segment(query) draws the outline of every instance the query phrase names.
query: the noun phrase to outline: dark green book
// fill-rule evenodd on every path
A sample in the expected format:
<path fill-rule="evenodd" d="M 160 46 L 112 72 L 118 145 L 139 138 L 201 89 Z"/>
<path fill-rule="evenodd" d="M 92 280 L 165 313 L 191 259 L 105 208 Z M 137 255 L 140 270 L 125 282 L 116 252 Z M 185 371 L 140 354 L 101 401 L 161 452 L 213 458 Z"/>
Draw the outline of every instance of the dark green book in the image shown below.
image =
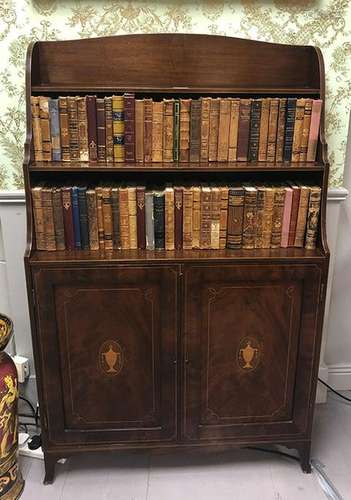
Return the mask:
<path fill-rule="evenodd" d="M 90 250 L 89 235 L 88 217 L 87 204 L 86 194 L 87 188 L 85 187 L 78 187 L 78 198 L 79 210 L 80 230 L 81 248 L 84 250 Z"/>
<path fill-rule="evenodd" d="M 251 116 L 250 125 L 249 148 L 249 161 L 257 161 L 258 159 L 259 142 L 260 130 L 261 106 L 261 100 L 253 100 L 251 104 Z"/>
<path fill-rule="evenodd" d="M 173 124 L 174 128 L 173 135 L 173 160 L 175 161 L 179 161 L 179 138 L 180 116 L 180 104 L 179 100 L 175 100 L 174 103 L 174 119 Z"/>
<path fill-rule="evenodd" d="M 155 249 L 165 249 L 165 195 L 163 191 L 155 191 L 153 198 L 154 222 L 155 245 Z"/>
<path fill-rule="evenodd" d="M 119 191 L 117 187 L 113 187 L 111 191 L 112 205 L 112 210 L 113 232 L 112 238 L 113 242 L 113 248 L 121 248 L 120 231 L 120 224 L 119 201 Z"/>

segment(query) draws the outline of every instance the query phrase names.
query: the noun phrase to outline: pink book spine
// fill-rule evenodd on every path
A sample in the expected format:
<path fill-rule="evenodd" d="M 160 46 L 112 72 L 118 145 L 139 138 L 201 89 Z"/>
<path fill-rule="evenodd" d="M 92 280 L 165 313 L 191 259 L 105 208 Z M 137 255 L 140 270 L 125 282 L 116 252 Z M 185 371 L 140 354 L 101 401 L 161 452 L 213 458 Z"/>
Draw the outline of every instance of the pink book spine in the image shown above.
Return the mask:
<path fill-rule="evenodd" d="M 315 160 L 319 134 L 320 122 L 322 106 L 322 100 L 318 99 L 319 100 L 313 100 L 311 118 L 309 136 L 308 142 L 307 157 L 308 162 L 312 161 L 313 163 Z"/>
<path fill-rule="evenodd" d="M 289 233 L 291 214 L 292 205 L 293 191 L 291 188 L 287 187 L 288 188 L 285 188 L 286 193 L 285 194 L 285 198 L 283 216 L 282 232 L 281 241 L 281 247 L 286 248 L 288 247 Z"/>

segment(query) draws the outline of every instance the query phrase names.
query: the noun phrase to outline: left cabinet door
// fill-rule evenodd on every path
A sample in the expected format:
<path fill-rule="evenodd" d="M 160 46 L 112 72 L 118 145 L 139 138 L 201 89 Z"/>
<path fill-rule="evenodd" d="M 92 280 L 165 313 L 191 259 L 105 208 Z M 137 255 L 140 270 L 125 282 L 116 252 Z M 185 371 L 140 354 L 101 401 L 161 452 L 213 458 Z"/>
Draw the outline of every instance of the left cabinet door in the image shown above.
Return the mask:
<path fill-rule="evenodd" d="M 176 439 L 176 323 L 177 267 L 94 268 L 33 269 L 37 326 L 36 341 L 44 409 L 47 419 L 47 442 L 58 445 L 85 443 L 168 441 Z"/>

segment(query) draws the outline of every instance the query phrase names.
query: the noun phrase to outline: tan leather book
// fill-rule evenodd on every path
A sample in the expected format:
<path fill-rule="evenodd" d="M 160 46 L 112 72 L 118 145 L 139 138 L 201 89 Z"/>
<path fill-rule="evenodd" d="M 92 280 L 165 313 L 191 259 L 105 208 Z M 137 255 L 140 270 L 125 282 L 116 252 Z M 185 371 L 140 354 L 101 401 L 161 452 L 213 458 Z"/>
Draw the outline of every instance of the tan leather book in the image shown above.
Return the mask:
<path fill-rule="evenodd" d="M 44 222 L 44 230 L 45 232 L 44 237 L 45 243 L 45 247 L 47 251 L 54 251 L 57 249 L 56 246 L 55 229 L 54 222 L 53 207 L 52 188 L 42 188 L 42 203 Z"/>
<path fill-rule="evenodd" d="M 183 249 L 187 250 L 192 248 L 192 240 L 193 218 L 193 193 L 191 187 L 184 187 L 183 190 Z"/>
<path fill-rule="evenodd" d="M 201 117 L 200 148 L 200 161 L 208 161 L 209 155 L 209 138 L 210 116 L 210 110 L 211 98 L 207 97 L 201 97 Z"/>
<path fill-rule="evenodd" d="M 266 186 L 257 186 L 257 202 L 256 223 L 255 246 L 255 248 L 263 248 L 263 220 L 265 200 L 266 190 Z"/>
<path fill-rule="evenodd" d="M 77 103 L 78 98 L 74 96 L 68 96 L 67 99 L 68 121 L 69 123 L 69 139 L 70 157 L 71 161 L 80 161 L 79 142 L 78 116 L 78 108 Z"/>
<path fill-rule="evenodd" d="M 31 193 L 32 191 L 32 197 L 33 213 L 35 234 L 36 248 L 38 250 L 46 250 L 46 248 L 44 218 L 42 199 L 42 192 L 43 188 L 40 186 L 32 188 Z"/>
<path fill-rule="evenodd" d="M 110 163 L 114 161 L 113 140 L 113 126 L 112 103 L 112 97 L 105 97 L 104 101 L 105 107 L 105 123 L 106 145 L 106 163 Z"/>
<path fill-rule="evenodd" d="M 228 186 L 220 186 L 221 199 L 220 220 L 220 236 L 219 249 L 226 249 L 227 232 L 228 214 L 228 204 L 229 190 Z"/>
<path fill-rule="evenodd" d="M 296 100 L 296 108 L 295 119 L 293 139 L 291 162 L 298 162 L 300 159 L 300 151 L 302 138 L 303 126 L 304 115 L 305 103 L 305 98 L 301 98 Z"/>
<path fill-rule="evenodd" d="M 251 99 L 241 99 L 240 103 L 239 116 L 238 144 L 237 149 L 237 161 L 248 161 L 249 134 L 250 130 L 251 106 Z"/>
<path fill-rule="evenodd" d="M 165 250 L 175 250 L 175 213 L 174 192 L 174 188 L 168 185 L 165 190 Z"/>
<path fill-rule="evenodd" d="M 274 200 L 274 190 L 270 187 L 265 187 L 265 195 L 263 215 L 262 246 L 256 248 L 270 248 L 271 244 L 272 228 L 272 220 Z"/>
<path fill-rule="evenodd" d="M 270 104 L 271 98 L 262 98 L 261 113 L 259 146 L 258 161 L 266 161 L 267 159 L 268 132 L 269 124 Z"/>
<path fill-rule="evenodd" d="M 190 117 L 191 99 L 180 99 L 180 117 L 179 140 L 179 162 L 189 162 L 190 138 Z"/>
<path fill-rule="evenodd" d="M 277 131 L 276 154 L 276 162 L 283 162 L 284 146 L 285 129 L 286 115 L 286 111 L 287 99 L 282 97 L 279 101 L 279 107 L 278 118 Z"/>
<path fill-rule="evenodd" d="M 300 148 L 299 161 L 304 163 L 307 159 L 307 153 L 309 136 L 311 120 L 312 107 L 313 99 L 306 99 L 305 102 L 304 115 L 302 127 L 302 134 Z"/>
<path fill-rule="evenodd" d="M 87 207 L 88 216 L 89 232 L 89 240 L 90 250 L 99 250 L 98 224 L 97 210 L 97 206 L 96 193 L 94 189 L 90 189 L 86 191 Z"/>
<path fill-rule="evenodd" d="M 35 161 L 43 161 L 42 140 L 41 130 L 40 115 L 39 101 L 39 97 L 35 96 L 31 96 L 31 104 L 32 126 L 33 135 L 34 153 L 34 157 Z"/>
<path fill-rule="evenodd" d="M 320 128 L 320 121 L 322 110 L 323 101 L 319 99 L 314 99 L 312 105 L 312 111 L 311 118 L 309 135 L 307 153 L 307 161 L 315 161 L 318 143 Z"/>
<path fill-rule="evenodd" d="M 67 162 L 71 161 L 70 160 L 69 137 L 68 111 L 67 108 L 67 97 L 59 97 L 58 102 L 59 100 L 59 113 L 60 129 L 60 133 L 61 153 L 62 161 Z"/>
<path fill-rule="evenodd" d="M 111 187 L 103 187 L 101 191 L 102 191 L 102 210 L 103 216 L 104 238 L 104 246 L 105 250 L 113 250 L 113 231 L 112 210 Z"/>
<path fill-rule="evenodd" d="M 152 140 L 153 132 L 152 127 L 153 123 L 153 102 L 151 98 L 147 98 L 149 99 L 144 99 L 144 162 L 148 163 L 152 161 Z"/>
<path fill-rule="evenodd" d="M 163 162 L 173 162 L 173 142 L 174 120 L 173 116 L 174 104 L 174 99 L 164 99 L 163 102 Z"/>
<path fill-rule="evenodd" d="M 135 156 L 137 162 L 144 162 L 144 100 L 140 99 L 136 99 L 135 102 Z"/>
<path fill-rule="evenodd" d="M 210 187 L 205 186 L 201 188 L 201 214 L 200 237 L 200 249 L 211 249 L 211 191 Z"/>
<path fill-rule="evenodd" d="M 316 244 L 318 232 L 318 226 L 320 209 L 321 197 L 321 188 L 317 186 L 310 187 L 310 193 L 308 209 L 307 216 L 306 233 L 305 240 L 305 248 L 311 250 L 316 249 Z"/>
<path fill-rule="evenodd" d="M 102 187 L 96 187 L 95 191 L 96 193 L 97 212 L 98 234 L 99 248 L 103 250 L 105 248 L 104 227 L 103 206 L 103 200 Z"/>
<path fill-rule="evenodd" d="M 88 142 L 88 126 L 86 104 L 86 97 L 77 97 L 78 120 L 78 124 L 79 146 L 79 157 L 80 161 L 85 161 L 83 162 L 89 161 Z"/>
<path fill-rule="evenodd" d="M 221 203 L 221 193 L 219 187 L 211 187 L 211 244 L 210 242 L 211 249 L 220 249 L 220 225 Z"/>
<path fill-rule="evenodd" d="M 282 233 L 283 219 L 285 196 L 286 193 L 284 187 L 278 187 L 274 189 L 274 198 L 272 218 L 272 227 L 271 244 L 271 248 L 281 248 L 281 239 Z"/>
<path fill-rule="evenodd" d="M 229 133 L 228 156 L 228 161 L 237 161 L 237 146 L 238 132 L 239 118 L 240 98 L 231 98 L 230 101 L 231 105 L 230 108 L 230 124 Z"/>
<path fill-rule="evenodd" d="M 268 129 L 267 152 L 267 162 L 275 162 L 276 154 L 277 129 L 278 118 L 279 104 L 279 98 L 271 98 L 270 104 L 270 108 Z"/>
<path fill-rule="evenodd" d="M 243 249 L 254 249 L 255 247 L 256 224 L 257 206 L 257 189 L 252 186 L 244 186 L 244 202 L 243 223 L 242 246 Z"/>
<path fill-rule="evenodd" d="M 153 102 L 152 128 L 152 162 L 162 162 L 163 156 L 163 112 L 164 102 Z"/>
<path fill-rule="evenodd" d="M 230 113 L 231 103 L 229 99 L 225 98 L 221 98 L 220 101 L 219 127 L 218 134 L 218 142 L 217 157 L 217 161 L 228 161 L 229 136 L 230 124 Z"/>
<path fill-rule="evenodd" d="M 49 117 L 49 97 L 40 96 L 39 99 L 40 124 L 41 128 L 42 148 L 43 161 L 51 161 L 52 158 L 51 153 L 51 139 Z"/>
<path fill-rule="evenodd" d="M 137 216 L 136 193 L 136 187 L 132 186 L 127 187 L 128 195 L 128 205 L 129 227 L 129 249 L 138 249 L 137 232 Z"/>
<path fill-rule="evenodd" d="M 300 185 L 301 188 L 300 193 L 299 206 L 298 210 L 296 228 L 294 246 L 297 247 L 304 247 L 307 216 L 309 203 L 310 191 L 310 187 L 302 185 Z"/>
<path fill-rule="evenodd" d="M 200 241 L 201 219 L 201 188 L 198 186 L 192 186 L 193 198 L 193 208 L 192 221 L 193 225 L 192 230 L 192 248 L 199 249 L 200 247 Z"/>
<path fill-rule="evenodd" d="M 119 190 L 119 198 L 120 220 L 120 227 L 121 249 L 129 249 L 130 247 L 129 215 L 128 192 L 128 188 L 123 186 Z"/>
<path fill-rule="evenodd" d="M 220 110 L 220 98 L 212 98 L 210 105 L 210 113 L 209 136 L 209 161 L 217 161 L 218 143 L 219 120 Z"/>

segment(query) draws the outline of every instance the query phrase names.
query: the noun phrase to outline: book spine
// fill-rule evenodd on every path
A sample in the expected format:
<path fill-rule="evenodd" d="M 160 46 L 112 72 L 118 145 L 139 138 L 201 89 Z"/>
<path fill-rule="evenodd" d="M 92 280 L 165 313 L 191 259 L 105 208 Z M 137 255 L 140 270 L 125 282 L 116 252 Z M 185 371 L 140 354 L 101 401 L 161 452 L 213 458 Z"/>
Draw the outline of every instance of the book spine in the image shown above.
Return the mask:
<path fill-rule="evenodd" d="M 99 248 L 103 250 L 105 248 L 104 227 L 103 206 L 103 199 L 102 188 L 98 186 L 95 190 L 96 192 L 97 214 L 98 234 Z"/>
<path fill-rule="evenodd" d="M 173 132 L 173 161 L 177 162 L 179 161 L 179 157 L 180 143 L 179 145 L 180 137 L 180 101 L 176 99 L 174 101 L 174 111 Z"/>
<path fill-rule="evenodd" d="M 193 193 L 191 188 L 184 188 L 183 191 L 183 249 L 187 250 L 192 249 L 192 226 L 193 204 Z"/>
<path fill-rule="evenodd" d="M 89 160 L 93 162 L 97 161 L 97 127 L 96 104 L 96 96 L 92 95 L 86 95 L 86 102 L 88 125 L 88 144 Z"/>
<path fill-rule="evenodd" d="M 139 249 L 146 249 L 146 238 L 145 215 L 145 187 L 136 187 L 136 205 L 137 217 L 137 243 Z"/>
<path fill-rule="evenodd" d="M 153 103 L 152 99 L 144 99 L 144 162 L 152 162 L 152 145 L 153 131 L 152 127 L 153 123 Z"/>
<path fill-rule="evenodd" d="M 295 119 L 293 139 L 291 162 L 298 162 L 300 158 L 300 150 L 302 137 L 303 125 L 304 114 L 305 104 L 305 98 L 300 98 L 302 99 L 297 99 L 296 104 L 296 108 Z"/>
<path fill-rule="evenodd" d="M 201 221 L 201 188 L 196 186 L 192 187 L 193 197 L 193 204 L 192 225 L 193 223 L 192 232 L 192 248 L 199 249 L 200 247 L 200 243 Z"/>
<path fill-rule="evenodd" d="M 32 190 L 33 212 L 35 233 L 36 243 L 36 250 L 46 250 L 45 233 L 44 217 L 42 201 L 42 187 L 33 187 Z"/>
<path fill-rule="evenodd" d="M 175 250 L 175 226 L 174 193 L 174 187 L 167 187 L 165 190 L 165 250 Z"/>
<path fill-rule="evenodd" d="M 86 102 L 86 97 L 78 97 L 77 100 L 78 124 L 79 148 L 79 159 L 84 162 L 89 161 L 89 156 L 88 133 L 88 124 Z"/>
<path fill-rule="evenodd" d="M 287 186 L 285 189 L 285 196 L 282 227 L 281 242 L 281 248 L 288 248 L 289 233 L 290 223 L 291 218 L 292 200 L 293 190 Z"/>
<path fill-rule="evenodd" d="M 113 237 L 112 235 L 113 243 L 113 248 L 117 249 L 121 249 L 120 228 L 120 212 L 119 205 L 120 201 L 119 196 L 119 190 L 117 187 L 113 187 L 111 190 L 112 213 L 113 231 Z"/>
<path fill-rule="evenodd" d="M 283 217 L 285 198 L 285 188 L 274 188 L 274 198 L 272 218 L 272 227 L 271 244 L 271 248 L 280 248 L 281 244 Z"/>
<path fill-rule="evenodd" d="M 267 162 L 275 162 L 276 154 L 277 129 L 278 118 L 279 104 L 279 98 L 272 98 L 270 102 L 270 108 L 268 130 L 267 155 Z"/>
<path fill-rule="evenodd" d="M 218 143 L 219 118 L 220 114 L 220 98 L 211 98 L 210 107 L 209 135 L 209 148 L 208 157 L 209 161 L 217 161 Z"/>
<path fill-rule="evenodd" d="M 287 99 L 282 97 L 279 101 L 279 110 L 278 117 L 277 132 L 276 155 L 276 162 L 283 162 L 284 144 L 285 127 L 286 119 L 286 107 Z"/>
<path fill-rule="evenodd" d="M 259 141 L 260 122 L 261 116 L 261 111 L 262 101 L 258 99 L 259 100 L 253 100 L 251 106 L 250 134 L 249 139 L 249 161 L 258 161 Z"/>
<path fill-rule="evenodd" d="M 34 157 L 35 161 L 43 161 L 42 140 L 41 127 L 40 118 L 39 97 L 31 96 L 31 103 L 32 125 L 33 136 L 34 150 Z"/>
<path fill-rule="evenodd" d="M 219 187 L 212 187 L 211 190 L 211 241 L 210 245 L 211 249 L 220 249 L 220 226 L 221 204 L 221 193 Z"/>
<path fill-rule="evenodd" d="M 285 127 L 284 150 L 284 161 L 291 162 L 294 131 L 296 104 L 297 98 L 288 98 L 287 100 L 286 123 Z"/>
<path fill-rule="evenodd" d="M 253 187 L 244 188 L 244 201 L 243 224 L 242 248 L 247 249 L 254 249 L 255 247 L 256 224 L 257 204 L 257 189 Z"/>
<path fill-rule="evenodd" d="M 228 161 L 229 141 L 230 119 L 230 110 L 231 104 L 230 100 L 225 98 L 221 98 L 220 101 L 219 127 L 218 134 L 217 159 L 217 161 Z"/>
<path fill-rule="evenodd" d="M 228 161 L 236 161 L 237 157 L 237 144 L 238 134 L 239 116 L 240 98 L 231 98 L 230 127 L 229 134 L 228 157 Z"/>
<path fill-rule="evenodd" d="M 210 114 L 210 110 L 211 98 L 204 97 L 200 99 L 201 103 L 201 118 L 200 141 L 200 161 L 208 161 L 209 153 L 209 136 Z"/>
<path fill-rule="evenodd" d="M 83 250 L 90 250 L 89 237 L 88 215 L 87 204 L 86 193 L 87 189 L 86 187 L 78 187 L 78 201 L 79 205 L 80 225 L 81 242 L 81 246 Z"/>
<path fill-rule="evenodd" d="M 128 204 L 129 226 L 129 249 L 138 249 L 137 230 L 137 218 L 136 187 L 128 187 Z"/>
<path fill-rule="evenodd" d="M 164 102 L 153 102 L 152 128 L 152 162 L 162 162 L 163 156 L 162 158 L 163 148 L 163 110 Z"/>
<path fill-rule="evenodd" d="M 65 250 L 65 236 L 64 231 L 63 212 L 61 192 L 61 188 L 53 188 L 52 196 L 53 208 L 53 213 L 55 232 L 56 250 Z"/>
<path fill-rule="evenodd" d="M 264 209 L 263 216 L 263 229 L 262 248 L 268 249 L 271 245 L 272 227 L 272 220 L 274 200 L 274 190 L 271 188 L 266 188 L 265 197 Z"/>
<path fill-rule="evenodd" d="M 105 122 L 106 144 L 106 162 L 111 164 L 114 160 L 113 145 L 113 134 L 112 101 L 112 97 L 105 97 L 104 101 L 105 107 Z"/>
<path fill-rule="evenodd" d="M 113 232 L 112 209 L 111 188 L 107 187 L 103 187 L 101 190 L 102 194 L 102 211 L 103 217 L 104 239 L 104 250 L 113 250 L 113 238 L 112 240 Z"/>
<path fill-rule="evenodd" d="M 163 192 L 154 192 L 154 222 L 155 244 L 155 249 L 165 249 L 165 197 Z"/>
<path fill-rule="evenodd" d="M 232 249 L 238 249 L 242 248 L 242 236 L 243 224 L 244 202 L 244 189 L 241 187 L 236 187 L 232 188 L 229 188 L 228 195 L 228 218 L 227 241 L 227 248 Z"/>
<path fill-rule="evenodd" d="M 131 92 L 124 94 L 124 109 L 125 131 L 125 138 L 124 142 L 125 148 L 125 162 L 135 162 L 135 94 Z"/>
<path fill-rule="evenodd" d="M 39 99 L 40 121 L 41 131 L 42 145 L 42 149 L 43 161 L 51 161 L 52 158 L 51 153 L 51 137 L 50 133 L 49 112 L 49 99 L 51 98 L 40 96 Z"/>
<path fill-rule="evenodd" d="M 96 106 L 97 128 L 97 154 L 99 162 L 106 162 L 106 130 L 105 107 L 105 102 L 104 98 L 96 98 Z"/>
<path fill-rule="evenodd" d="M 79 161 L 80 157 L 79 148 L 79 143 L 78 120 L 78 116 L 77 97 L 69 96 L 67 99 L 68 108 L 69 130 L 69 137 L 70 159 L 72 161 Z"/>
<path fill-rule="evenodd" d="M 305 99 L 305 105 L 303 121 L 302 128 L 302 135 L 300 149 L 300 153 L 299 158 L 300 162 L 306 162 L 307 158 L 307 152 L 309 135 L 311 119 L 312 107 L 312 99 Z"/>
<path fill-rule="evenodd" d="M 200 236 L 200 249 L 210 249 L 211 247 L 211 189 L 207 187 L 203 187 L 201 190 L 201 213 Z"/>
<path fill-rule="evenodd" d="M 256 248 L 263 248 L 263 220 L 265 204 L 266 188 L 264 187 L 257 187 L 257 201 L 256 224 L 255 247 Z"/>
<path fill-rule="evenodd" d="M 192 100 L 191 104 L 190 125 L 190 149 L 189 156 L 190 162 L 199 162 L 200 156 L 200 148 L 201 116 L 201 100 Z"/>
<path fill-rule="evenodd" d="M 118 163 L 124 162 L 125 158 L 124 135 L 125 130 L 124 117 L 124 101 L 123 96 L 112 96 L 112 108 L 113 130 L 114 157 L 114 161 Z"/>
<path fill-rule="evenodd" d="M 238 144 L 237 155 L 237 161 L 248 161 L 248 153 L 249 137 L 250 125 L 251 103 L 251 99 L 241 99 L 240 105 L 239 116 Z"/>
<path fill-rule="evenodd" d="M 306 229 L 305 248 L 309 250 L 312 250 L 316 248 L 316 243 L 318 231 L 318 225 L 320 208 L 321 196 L 321 187 L 312 187 L 310 191 L 309 203 L 308 208 Z"/>
<path fill-rule="evenodd" d="M 130 235 L 129 228 L 129 218 L 128 195 L 128 189 L 125 187 L 121 187 L 119 190 L 119 201 L 120 225 L 120 229 L 121 249 L 130 249 L 129 242 Z"/>
<path fill-rule="evenodd" d="M 228 187 L 222 186 L 220 189 L 221 197 L 220 220 L 220 240 L 219 249 L 226 249 L 227 232 L 228 214 Z"/>
<path fill-rule="evenodd" d="M 270 104 L 271 98 L 263 98 L 262 101 L 261 109 L 260 132 L 258 159 L 260 161 L 267 161 L 267 154 L 268 134 L 269 122 Z"/>
<path fill-rule="evenodd" d="M 99 250 L 98 226 L 97 217 L 97 209 L 96 194 L 95 190 L 91 189 L 86 191 L 87 207 L 88 218 L 89 228 L 89 244 L 90 250 Z"/>
<path fill-rule="evenodd" d="M 72 206 L 73 220 L 74 236 L 75 248 L 77 249 L 81 249 L 81 244 L 80 223 L 79 205 L 78 198 L 78 189 L 75 185 L 73 188 L 72 186 Z"/>
<path fill-rule="evenodd" d="M 163 102 L 164 103 L 163 108 L 164 115 L 163 118 L 163 162 L 173 162 L 173 142 L 174 120 L 173 116 L 174 106 L 174 99 L 164 99 Z"/>
<path fill-rule="evenodd" d="M 175 250 L 179 250 L 183 248 L 183 191 L 181 187 L 174 187 L 175 213 Z"/>
<path fill-rule="evenodd" d="M 54 220 L 53 207 L 52 188 L 42 188 L 42 201 L 44 220 L 44 225 L 45 235 L 44 235 L 46 250 L 49 251 L 56 251 L 56 244 L 55 229 Z"/>
<path fill-rule="evenodd" d="M 191 99 L 180 99 L 180 118 L 179 141 L 179 162 L 189 162 L 190 133 L 190 115 Z"/>
<path fill-rule="evenodd" d="M 60 129 L 60 137 L 61 149 L 62 161 L 67 162 L 65 161 L 70 161 L 69 137 L 69 127 L 68 116 L 67 101 L 67 97 L 59 97 L 58 102 L 59 100 L 59 107 Z"/>
<path fill-rule="evenodd" d="M 305 186 L 301 186 L 298 214 L 297 217 L 296 230 L 294 246 L 297 247 L 304 247 L 306 225 L 307 221 L 307 213 L 309 204 L 310 188 Z"/>
<path fill-rule="evenodd" d="M 61 161 L 60 133 L 59 112 L 58 103 L 58 99 L 52 99 L 52 97 L 49 101 L 49 108 L 50 124 L 51 138 L 52 160 L 55 161 Z"/>
<path fill-rule="evenodd" d="M 62 199 L 63 213 L 64 225 L 66 248 L 68 250 L 74 250 L 75 245 L 74 240 L 73 212 L 72 209 L 72 188 L 68 187 L 64 187 L 61 189 L 62 193 Z"/>
<path fill-rule="evenodd" d="M 297 219 L 298 215 L 299 206 L 301 189 L 299 187 L 295 186 L 291 189 L 293 190 L 291 215 L 289 229 L 288 243 L 288 247 L 294 247 L 296 232 Z"/>
<path fill-rule="evenodd" d="M 153 199 L 154 197 L 153 192 L 145 192 L 145 216 L 146 238 L 146 250 L 155 250 L 155 242 L 154 219 L 154 214 Z"/>
<path fill-rule="evenodd" d="M 322 100 L 313 100 L 311 118 L 310 128 L 309 135 L 307 153 L 307 161 L 310 162 L 310 161 L 314 162 L 316 158 L 316 154 L 318 142 L 320 126 L 320 122 L 322 107 Z"/>
<path fill-rule="evenodd" d="M 137 162 L 144 162 L 144 101 L 140 99 L 136 99 L 135 102 L 135 158 Z"/>

